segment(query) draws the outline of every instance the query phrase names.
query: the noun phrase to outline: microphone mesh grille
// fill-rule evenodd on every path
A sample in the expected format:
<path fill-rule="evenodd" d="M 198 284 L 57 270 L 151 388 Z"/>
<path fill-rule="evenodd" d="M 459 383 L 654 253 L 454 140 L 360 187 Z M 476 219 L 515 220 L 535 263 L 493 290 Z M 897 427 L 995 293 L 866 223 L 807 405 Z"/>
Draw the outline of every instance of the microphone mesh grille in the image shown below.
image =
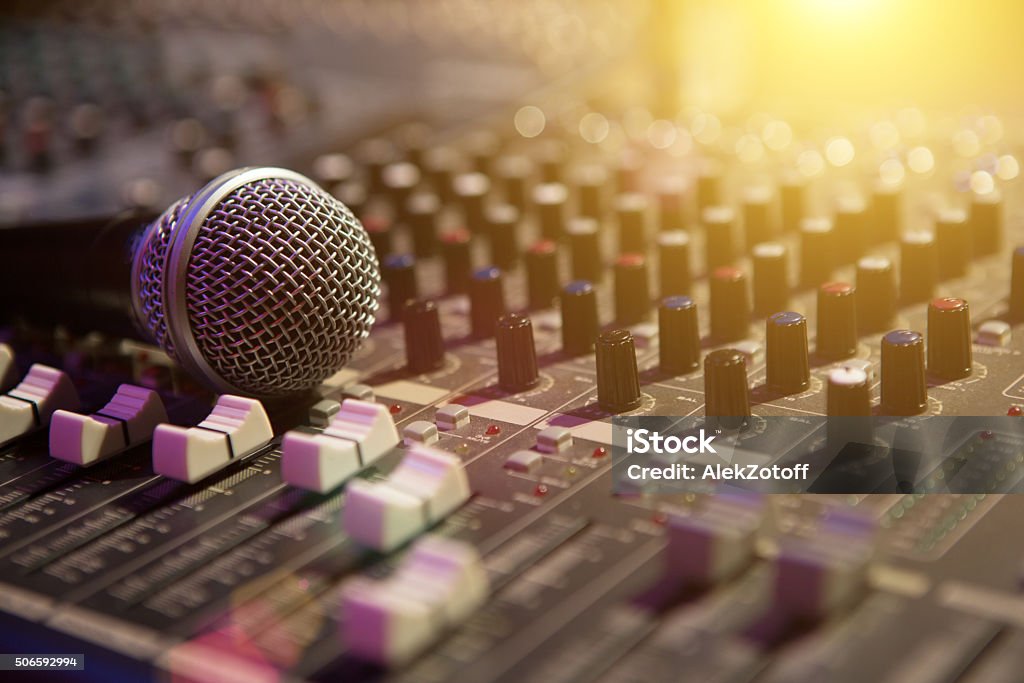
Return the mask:
<path fill-rule="evenodd" d="M 215 206 L 200 228 L 186 270 L 186 308 L 199 353 L 220 376 L 242 390 L 257 395 L 280 395 L 313 388 L 344 365 L 369 333 L 379 304 L 379 268 L 368 235 L 346 207 L 324 191 L 289 179 L 273 178 L 246 183 Z"/>
<path fill-rule="evenodd" d="M 173 344 L 168 334 L 163 305 L 163 285 L 166 257 L 171 234 L 182 210 L 187 204 L 186 197 L 177 201 L 161 214 L 147 234 L 140 253 L 140 266 L 136 282 L 138 299 L 141 305 L 139 309 L 140 315 L 143 319 L 139 321 L 151 335 L 155 343 L 173 357 L 174 353 Z"/>

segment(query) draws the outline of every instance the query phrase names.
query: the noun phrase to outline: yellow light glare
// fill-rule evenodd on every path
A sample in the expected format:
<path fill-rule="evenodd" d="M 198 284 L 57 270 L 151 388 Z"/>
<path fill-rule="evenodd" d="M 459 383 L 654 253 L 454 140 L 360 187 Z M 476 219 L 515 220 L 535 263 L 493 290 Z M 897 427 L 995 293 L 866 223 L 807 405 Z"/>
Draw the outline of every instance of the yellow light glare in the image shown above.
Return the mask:
<path fill-rule="evenodd" d="M 582 139 L 591 144 L 596 144 L 605 140 L 609 133 L 610 126 L 608 120 L 601 113 L 591 112 L 583 116 L 579 123 L 579 133 Z"/>
<path fill-rule="evenodd" d="M 875 148 L 884 151 L 892 148 L 898 145 L 900 141 L 899 129 L 892 121 L 880 121 L 871 126 L 869 133 L 872 144 Z"/>
<path fill-rule="evenodd" d="M 646 137 L 653 118 L 648 110 L 640 107 L 632 107 L 624 112 L 622 122 L 627 135 L 631 139 L 638 142 L 644 140 Z"/>
<path fill-rule="evenodd" d="M 921 174 L 925 174 L 931 171 L 934 167 L 934 156 L 929 148 L 923 146 L 919 146 L 910 150 L 907 154 L 907 164 L 914 173 Z"/>
<path fill-rule="evenodd" d="M 999 157 L 998 161 L 996 175 L 1002 180 L 1011 180 L 1016 178 L 1019 174 L 1020 170 L 1019 163 L 1014 156 L 1007 154 Z"/>
<path fill-rule="evenodd" d="M 902 109 L 897 113 L 896 122 L 901 134 L 905 137 L 913 138 L 922 136 L 926 132 L 927 122 L 925 117 L 920 109 L 911 107 Z"/>
<path fill-rule="evenodd" d="M 520 108 L 516 113 L 514 117 L 514 124 L 517 131 L 522 137 L 528 138 L 532 138 L 536 137 L 542 133 L 546 125 L 546 117 L 541 109 L 532 105 L 527 105 Z"/>
<path fill-rule="evenodd" d="M 647 133 L 647 137 L 650 144 L 657 149 L 666 149 L 672 146 L 676 139 L 677 135 L 677 130 L 675 126 L 671 121 L 660 119 L 654 121 L 648 126 Z"/>
<path fill-rule="evenodd" d="M 765 146 L 774 151 L 780 151 L 788 147 L 792 140 L 792 130 L 790 126 L 787 122 L 780 120 L 774 120 L 766 123 L 762 130 L 762 136 Z"/>
<path fill-rule="evenodd" d="M 995 183 L 992 175 L 985 171 L 974 171 L 970 177 L 970 189 L 977 194 L 982 195 L 990 194 L 995 188 Z"/>
<path fill-rule="evenodd" d="M 890 158 L 882 162 L 879 169 L 879 176 L 882 182 L 887 184 L 894 185 L 899 184 L 905 178 L 905 170 L 903 164 L 897 159 Z"/>
<path fill-rule="evenodd" d="M 735 148 L 735 152 L 740 161 L 747 164 L 753 164 L 761 160 L 764 156 L 765 151 L 764 146 L 761 141 L 757 136 L 750 134 L 744 134 L 736 141 Z"/>
<path fill-rule="evenodd" d="M 839 167 L 845 166 L 851 162 L 855 155 L 855 150 L 853 144 L 848 138 L 842 137 L 836 137 L 829 140 L 826 144 L 825 154 L 828 162 L 834 166 Z"/>
<path fill-rule="evenodd" d="M 711 114 L 701 112 L 694 116 L 690 128 L 694 138 L 699 142 L 706 145 L 713 144 L 717 139 L 721 132 L 721 124 L 718 118 Z"/>
<path fill-rule="evenodd" d="M 993 144 L 1002 139 L 1004 130 L 1003 125 L 1000 119 L 993 115 L 986 115 L 981 117 L 978 123 L 978 127 L 981 132 L 981 136 L 983 144 Z"/>
<path fill-rule="evenodd" d="M 956 154 L 963 157 L 972 157 L 977 155 L 980 150 L 980 141 L 978 135 L 972 130 L 960 130 L 953 135 L 952 142 L 953 148 Z"/>
<path fill-rule="evenodd" d="M 820 174 L 824 171 L 825 164 L 824 160 L 820 153 L 815 150 L 806 150 L 801 152 L 797 159 L 797 167 L 800 173 L 807 177 L 812 177 Z"/>

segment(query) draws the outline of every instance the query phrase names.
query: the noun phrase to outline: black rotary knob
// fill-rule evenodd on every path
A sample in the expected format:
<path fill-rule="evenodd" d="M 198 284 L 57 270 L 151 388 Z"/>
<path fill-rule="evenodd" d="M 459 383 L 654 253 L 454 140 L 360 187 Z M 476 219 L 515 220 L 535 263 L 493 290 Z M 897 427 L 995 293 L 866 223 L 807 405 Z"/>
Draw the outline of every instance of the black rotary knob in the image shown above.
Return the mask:
<path fill-rule="evenodd" d="M 863 253 L 865 242 L 864 236 L 868 223 L 868 215 L 866 203 L 861 197 L 854 195 L 848 195 L 837 198 L 834 224 L 835 236 L 834 255 L 836 265 L 848 265 L 860 257 Z"/>
<path fill-rule="evenodd" d="M 673 375 L 685 374 L 696 371 L 699 367 L 700 349 L 699 328 L 696 303 L 689 296 L 669 296 L 662 300 L 658 310 L 659 330 L 659 355 L 660 367 L 663 372 Z"/>
<path fill-rule="evenodd" d="M 589 281 L 578 280 L 569 283 L 562 289 L 560 300 L 561 306 L 563 351 L 567 354 L 573 356 L 589 353 L 592 349 L 599 329 L 598 309 L 595 289 Z"/>
<path fill-rule="evenodd" d="M 456 176 L 453 180 L 453 188 L 464 217 L 465 224 L 473 234 L 485 233 L 487 225 L 486 212 L 486 199 L 490 189 L 490 179 L 481 173 L 466 173 Z"/>
<path fill-rule="evenodd" d="M 803 177 L 795 173 L 783 179 L 779 189 L 781 221 L 783 233 L 792 233 L 797 232 L 806 212 L 806 196 L 807 184 Z"/>
<path fill-rule="evenodd" d="M 711 273 L 715 268 L 732 265 L 736 257 L 735 232 L 735 213 L 731 207 L 713 206 L 705 209 L 702 214 L 702 221 L 705 231 L 705 260 L 707 272 Z"/>
<path fill-rule="evenodd" d="M 892 328 L 896 312 L 897 293 L 894 269 L 890 260 L 883 257 L 870 256 L 860 259 L 857 264 L 856 275 L 856 286 L 858 293 L 856 302 L 858 333 L 861 335 L 881 332 Z"/>
<path fill-rule="evenodd" d="M 544 183 L 536 186 L 533 191 L 533 200 L 536 210 L 542 238 L 557 241 L 562 239 L 565 226 L 565 215 L 568 192 L 567 188 L 559 183 Z"/>
<path fill-rule="evenodd" d="M 543 145 L 538 155 L 540 168 L 541 182 L 548 184 L 558 183 L 562 181 L 565 175 L 565 165 L 570 153 L 565 142 L 557 140 L 546 140 Z"/>
<path fill-rule="evenodd" d="M 840 282 L 831 282 L 823 285 L 818 289 L 817 300 L 817 342 L 816 351 L 819 356 L 833 360 L 848 358 L 856 353 L 858 341 L 856 307 L 857 297 L 855 288 L 851 284 Z"/>
<path fill-rule="evenodd" d="M 871 404 L 870 383 L 864 369 L 840 367 L 830 371 L 828 376 L 827 403 L 827 415 L 840 417 L 847 416 L 868 416 L 871 412 Z"/>
<path fill-rule="evenodd" d="M 627 326 L 639 323 L 647 319 L 650 312 L 650 298 L 648 271 L 646 260 L 642 254 L 624 254 L 617 259 L 614 266 L 614 293 L 616 324 Z"/>
<path fill-rule="evenodd" d="M 460 164 L 461 158 L 458 152 L 450 147 L 442 146 L 436 146 L 424 151 L 422 161 L 424 170 L 432 188 L 446 204 L 454 198 L 453 181 L 456 171 Z"/>
<path fill-rule="evenodd" d="M 826 420 L 826 436 L 828 444 L 838 450 L 850 443 L 871 443 L 873 436 L 873 427 L 871 417 L 871 390 L 867 374 L 863 369 L 840 367 L 830 371 L 828 376 Z"/>
<path fill-rule="evenodd" d="M 680 230 L 659 233 L 657 241 L 658 247 L 660 296 L 664 297 L 689 294 L 692 278 L 690 263 L 690 239 L 687 232 Z"/>
<path fill-rule="evenodd" d="M 716 269 L 712 272 L 710 282 L 710 314 L 712 338 L 719 342 L 733 342 L 746 338 L 749 332 L 750 312 L 750 304 L 746 277 L 741 270 L 727 265 Z"/>
<path fill-rule="evenodd" d="M 721 349 L 707 355 L 704 362 L 705 415 L 709 417 L 745 417 L 751 414 L 745 355 L 734 349 Z"/>
<path fill-rule="evenodd" d="M 503 190 L 505 201 L 515 206 L 522 212 L 527 211 L 527 187 L 534 170 L 532 163 L 526 156 L 502 156 L 496 162 L 496 172 Z"/>
<path fill-rule="evenodd" d="M 1003 202 L 1001 194 L 997 190 L 983 195 L 973 195 L 970 211 L 970 221 L 974 246 L 974 255 L 980 257 L 999 253 L 1003 245 Z"/>
<path fill-rule="evenodd" d="M 895 241 L 903 231 L 902 208 L 902 188 L 897 184 L 879 182 L 874 189 L 870 211 L 871 221 L 873 229 L 868 236 L 874 244 Z"/>
<path fill-rule="evenodd" d="M 553 240 L 541 240 L 530 247 L 525 255 L 528 297 L 528 304 L 531 309 L 542 309 L 549 308 L 558 296 L 559 290 L 559 283 L 557 245 Z"/>
<path fill-rule="evenodd" d="M 619 196 L 616 201 L 616 212 L 618 223 L 619 250 L 623 253 L 645 253 L 647 244 L 648 202 L 644 195 L 637 193 L 627 193 Z"/>
<path fill-rule="evenodd" d="M 415 268 L 415 262 L 412 256 L 408 254 L 391 254 L 384 258 L 382 265 L 382 278 L 387 286 L 387 296 L 389 313 L 392 320 L 400 320 L 406 301 L 416 299 L 418 295 Z"/>
<path fill-rule="evenodd" d="M 927 367 L 930 372 L 943 379 L 952 380 L 961 379 L 970 375 L 972 371 L 972 336 L 969 307 L 965 299 L 949 297 L 933 299 L 929 304 L 927 318 Z"/>
<path fill-rule="evenodd" d="M 539 378 L 532 323 L 528 317 L 513 313 L 499 317 L 496 327 L 496 343 L 499 387 L 509 392 L 518 392 L 526 390 L 536 385 Z"/>
<path fill-rule="evenodd" d="M 470 235 L 466 230 L 456 229 L 445 233 L 441 239 L 441 251 L 444 262 L 446 289 L 449 294 L 459 294 L 464 293 L 468 290 L 471 270 Z"/>
<path fill-rule="evenodd" d="M 914 231 L 903 234 L 900 246 L 900 289 L 901 301 L 905 304 L 913 304 L 925 302 L 933 298 L 938 276 L 938 267 L 937 252 L 934 237 L 929 233 L 921 231 Z"/>
<path fill-rule="evenodd" d="M 805 218 L 800 227 L 800 282 L 802 286 L 809 288 L 816 288 L 831 279 L 834 266 L 835 238 L 833 223 L 830 219 L 822 217 Z"/>
<path fill-rule="evenodd" d="M 418 258 L 430 257 L 436 254 L 438 250 L 437 229 L 437 218 L 441 208 L 440 200 L 437 195 L 429 192 L 416 192 L 409 197 L 406 206 L 406 213 L 412 238 L 414 255 Z"/>
<path fill-rule="evenodd" d="M 722 179 L 723 175 L 721 165 L 714 161 L 708 161 L 700 168 L 697 176 L 695 189 L 697 209 L 701 214 L 707 207 L 718 206 L 722 204 Z"/>
<path fill-rule="evenodd" d="M 615 166 L 616 191 L 620 194 L 640 192 L 642 171 L 644 166 L 642 157 L 637 149 L 625 149 Z"/>
<path fill-rule="evenodd" d="M 747 189 L 744 194 L 743 207 L 743 217 L 745 237 L 747 248 L 755 244 L 771 241 L 776 238 L 776 229 L 773 211 L 773 194 L 770 188 L 766 186 L 754 186 Z"/>
<path fill-rule="evenodd" d="M 482 130 L 469 134 L 466 143 L 466 148 L 473 165 L 475 171 L 488 176 L 492 171 L 492 166 L 501 149 L 501 139 L 494 131 Z"/>
<path fill-rule="evenodd" d="M 925 369 L 925 349 L 924 336 L 917 332 L 908 330 L 896 330 L 888 333 L 883 337 L 881 347 L 881 414 L 886 415 L 913 415 L 923 413 L 927 406 L 927 389 Z"/>
<path fill-rule="evenodd" d="M 953 279 L 966 276 L 972 255 L 972 246 L 971 226 L 968 221 L 966 212 L 959 209 L 948 209 L 939 213 L 935 221 L 935 239 L 937 258 L 938 277 L 942 280 Z"/>
<path fill-rule="evenodd" d="M 807 389 L 810 376 L 806 318 L 799 313 L 789 311 L 772 314 L 766 321 L 766 383 L 770 389 L 784 393 L 797 393 Z"/>
<path fill-rule="evenodd" d="M 371 138 L 363 141 L 358 147 L 356 154 L 358 159 L 366 171 L 366 176 L 368 180 L 368 193 L 372 196 L 381 195 L 384 189 L 383 176 L 384 168 L 397 158 L 397 150 L 391 141 L 380 138 Z"/>
<path fill-rule="evenodd" d="M 685 195 L 686 183 L 681 177 L 668 177 L 663 180 L 658 192 L 659 221 L 658 226 L 659 231 L 667 231 L 683 229 L 685 225 Z"/>
<path fill-rule="evenodd" d="M 470 283 L 469 291 L 471 330 L 473 336 L 478 339 L 485 339 L 493 337 L 495 333 L 495 322 L 506 312 L 505 305 L 504 290 L 502 273 L 498 268 L 492 266 L 479 269 L 473 273 Z"/>
<path fill-rule="evenodd" d="M 382 171 L 382 181 L 384 189 L 399 221 L 403 222 L 408 218 L 407 209 L 407 202 L 414 190 L 419 185 L 421 176 L 420 171 L 416 166 L 408 162 L 402 161 L 389 164 Z"/>
<path fill-rule="evenodd" d="M 392 252 L 392 239 L 393 235 L 391 222 L 387 219 L 381 216 L 370 215 L 361 218 L 364 227 L 369 237 L 375 252 L 379 258 L 383 258 L 383 256 Z"/>
<path fill-rule="evenodd" d="M 1019 246 L 1014 251 L 1012 256 L 1011 271 L 1011 281 L 1009 297 L 1009 308 L 1008 313 L 1010 318 L 1015 321 L 1024 320 L 1024 246 Z"/>
<path fill-rule="evenodd" d="M 784 245 L 777 242 L 767 242 L 755 245 L 752 250 L 753 286 L 753 302 L 755 314 L 760 317 L 786 310 L 789 306 L 790 285 L 788 271 L 788 254 Z"/>
<path fill-rule="evenodd" d="M 487 213 L 490 244 L 491 262 L 500 268 L 508 270 L 514 268 L 519 259 L 518 233 L 520 213 L 512 204 L 501 204 L 490 207 Z"/>
<path fill-rule="evenodd" d="M 573 279 L 583 279 L 595 282 L 601 281 L 603 274 L 602 261 L 597 222 L 592 219 L 580 217 L 570 221 L 567 229 L 569 240 L 571 259 L 572 275 Z"/>
<path fill-rule="evenodd" d="M 596 344 L 596 358 L 598 401 L 600 407 L 608 412 L 619 413 L 636 409 L 641 404 L 641 393 L 634 341 L 630 331 L 623 329 L 617 329 L 602 333 L 598 336 Z"/>
<path fill-rule="evenodd" d="M 409 369 L 415 373 L 426 373 L 440 368 L 444 362 L 444 345 L 437 306 L 433 301 L 410 301 L 405 304 L 403 315 L 403 327 L 407 364 Z"/>
<path fill-rule="evenodd" d="M 605 187 L 607 183 L 607 171 L 600 165 L 587 165 L 576 170 L 576 186 L 578 197 L 578 215 L 599 219 L 604 215 L 605 199 Z"/>

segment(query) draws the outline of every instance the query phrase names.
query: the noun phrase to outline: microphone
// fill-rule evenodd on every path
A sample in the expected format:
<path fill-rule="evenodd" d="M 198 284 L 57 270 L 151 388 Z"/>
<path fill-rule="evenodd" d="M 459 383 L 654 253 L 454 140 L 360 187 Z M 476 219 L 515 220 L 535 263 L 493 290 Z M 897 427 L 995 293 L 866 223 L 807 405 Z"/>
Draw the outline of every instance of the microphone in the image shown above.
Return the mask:
<path fill-rule="evenodd" d="M 127 214 L 109 222 L 0 229 L 0 311 L 26 320 L 143 339 L 157 345 L 199 380 L 217 392 L 257 397 L 283 396 L 310 390 L 343 367 L 368 335 L 379 305 L 381 271 L 367 232 L 347 207 L 306 177 L 283 168 L 253 167 L 231 171 L 214 179 L 191 196 L 178 200 L 153 221 Z"/>

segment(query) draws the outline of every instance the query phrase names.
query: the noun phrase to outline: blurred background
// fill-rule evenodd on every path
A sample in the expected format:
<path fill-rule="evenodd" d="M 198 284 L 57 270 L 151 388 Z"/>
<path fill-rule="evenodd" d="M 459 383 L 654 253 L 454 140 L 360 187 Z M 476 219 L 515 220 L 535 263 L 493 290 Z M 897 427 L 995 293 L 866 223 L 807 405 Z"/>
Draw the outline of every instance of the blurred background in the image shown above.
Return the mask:
<path fill-rule="evenodd" d="M 680 127 L 680 136 L 735 152 L 737 140 L 748 156 L 758 153 L 740 129 L 715 133 L 719 123 L 751 128 L 771 150 L 794 133 L 830 137 L 821 127 L 865 126 L 885 120 L 874 139 L 891 149 L 928 131 L 950 140 L 973 117 L 957 144 L 970 156 L 1020 129 L 1021 94 L 1015 66 L 1022 56 L 1017 34 L 1024 8 L 1011 0 L 928 2 L 924 0 L 646 0 L 546 0 L 474 2 L 470 0 L 219 1 L 93 0 L 86 2 L 6 2 L 0 27 L 0 222 L 104 212 L 123 204 L 164 204 L 202 180 L 244 162 L 301 165 L 326 148 L 349 148 L 386 125 L 416 119 L 439 129 L 474 120 L 526 99 L 558 107 L 558 94 L 584 95 L 603 114 L 638 108 Z"/>

